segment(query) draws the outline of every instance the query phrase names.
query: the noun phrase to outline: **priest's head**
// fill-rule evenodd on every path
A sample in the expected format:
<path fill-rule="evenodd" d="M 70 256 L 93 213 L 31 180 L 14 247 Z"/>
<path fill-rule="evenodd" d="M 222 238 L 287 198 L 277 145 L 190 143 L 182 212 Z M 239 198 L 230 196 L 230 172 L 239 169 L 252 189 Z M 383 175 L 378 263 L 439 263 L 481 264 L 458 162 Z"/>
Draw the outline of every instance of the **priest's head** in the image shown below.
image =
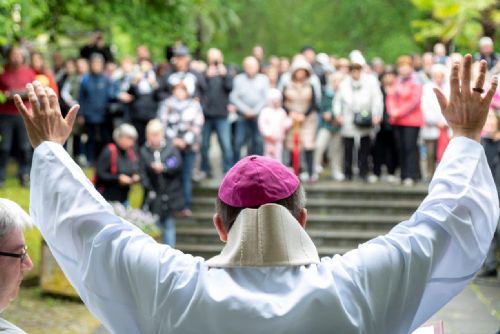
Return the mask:
<path fill-rule="evenodd" d="M 214 224 L 222 241 L 226 242 L 228 233 L 241 211 L 247 208 L 258 208 L 263 205 L 273 203 L 278 204 L 288 209 L 301 226 L 305 227 L 307 216 L 305 191 L 296 175 L 287 167 L 278 161 L 261 156 L 248 156 L 240 161 L 228 171 L 220 186 L 216 204 L 216 212 L 214 216 Z"/>
<path fill-rule="evenodd" d="M 4 310 L 9 304 L 13 300 L 17 297 L 24 274 L 33 268 L 33 264 L 28 254 L 23 233 L 23 228 L 27 226 L 31 225 L 31 218 L 19 205 L 7 199 L 0 198 L 0 312 Z"/>

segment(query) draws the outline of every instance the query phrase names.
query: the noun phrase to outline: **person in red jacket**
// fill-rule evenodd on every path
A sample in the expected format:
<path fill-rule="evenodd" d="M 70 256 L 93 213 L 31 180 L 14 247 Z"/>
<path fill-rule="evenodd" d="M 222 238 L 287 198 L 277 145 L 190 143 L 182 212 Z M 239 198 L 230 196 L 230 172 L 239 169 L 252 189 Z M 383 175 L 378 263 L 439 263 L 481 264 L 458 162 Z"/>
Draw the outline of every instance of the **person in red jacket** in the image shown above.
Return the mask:
<path fill-rule="evenodd" d="M 424 123 L 423 115 L 420 106 L 421 102 L 422 88 L 421 84 L 415 80 L 411 57 L 407 56 L 402 56 L 397 59 L 398 71 L 398 79 L 392 88 L 388 90 L 386 98 L 387 111 L 390 117 L 389 121 L 394 128 L 396 139 L 399 149 L 399 155 L 401 170 L 401 179 L 405 185 L 410 186 L 420 178 L 419 155 L 417 142 L 420 129 Z"/>
<path fill-rule="evenodd" d="M 16 137 L 18 150 L 17 156 L 18 160 L 18 177 L 23 186 L 28 186 L 29 180 L 29 166 L 31 158 L 31 147 L 22 118 L 15 106 L 13 99 L 15 94 L 19 94 L 29 106 L 29 102 L 26 93 L 26 85 L 35 79 L 35 73 L 31 68 L 25 65 L 22 50 L 16 46 L 12 46 L 7 50 L 6 55 L 7 62 L 3 72 L 0 76 L 0 108 L 0 189 L 4 186 L 7 164 L 14 140 Z"/>

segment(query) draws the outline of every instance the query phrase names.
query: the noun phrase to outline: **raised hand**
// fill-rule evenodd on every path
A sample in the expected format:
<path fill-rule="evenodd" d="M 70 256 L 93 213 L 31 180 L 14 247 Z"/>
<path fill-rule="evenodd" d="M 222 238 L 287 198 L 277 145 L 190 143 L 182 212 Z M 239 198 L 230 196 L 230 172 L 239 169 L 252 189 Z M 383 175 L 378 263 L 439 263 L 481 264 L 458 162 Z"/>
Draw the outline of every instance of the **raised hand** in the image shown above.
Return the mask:
<path fill-rule="evenodd" d="M 460 63 L 453 64 L 450 82 L 450 97 L 449 102 L 442 91 L 436 88 L 434 89 L 444 116 L 452 130 L 455 136 L 464 136 L 479 141 L 481 131 L 485 123 L 487 117 L 490 104 L 498 84 L 498 78 L 495 76 L 492 78 L 490 88 L 484 96 L 482 94 L 485 81 L 487 64 L 483 59 L 480 63 L 480 73 L 476 81 L 475 86 L 471 90 L 471 76 L 472 56 L 469 54 L 464 57 L 462 67 L 462 79 L 459 78 L 460 68 Z"/>
<path fill-rule="evenodd" d="M 50 88 L 43 87 L 40 82 L 34 81 L 33 83 L 26 86 L 28 93 L 28 98 L 32 107 L 30 111 L 17 93 L 14 97 L 14 101 L 17 108 L 23 117 L 31 145 L 35 148 L 44 141 L 52 141 L 63 145 L 71 133 L 79 108 L 79 104 L 72 107 L 65 118 L 63 118 L 61 112 L 57 96 L 54 91 Z"/>

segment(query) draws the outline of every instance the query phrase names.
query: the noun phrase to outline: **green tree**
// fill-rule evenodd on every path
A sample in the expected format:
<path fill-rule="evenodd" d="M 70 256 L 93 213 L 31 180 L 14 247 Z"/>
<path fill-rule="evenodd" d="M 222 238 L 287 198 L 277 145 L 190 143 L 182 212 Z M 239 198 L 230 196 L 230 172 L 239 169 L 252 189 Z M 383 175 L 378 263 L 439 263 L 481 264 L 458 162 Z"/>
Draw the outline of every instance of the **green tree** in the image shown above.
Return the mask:
<path fill-rule="evenodd" d="M 500 22 L 500 12 L 498 0 L 411 0 L 415 6 L 425 17 L 421 19 L 413 20 L 412 25 L 415 30 L 415 37 L 417 41 L 424 43 L 430 40 L 438 40 L 450 44 L 455 44 L 459 49 L 470 50 L 474 50 L 477 46 L 477 41 L 485 32 L 485 26 L 490 27 L 489 33 L 492 38 L 496 29 L 491 30 L 491 26 L 496 27 Z"/>

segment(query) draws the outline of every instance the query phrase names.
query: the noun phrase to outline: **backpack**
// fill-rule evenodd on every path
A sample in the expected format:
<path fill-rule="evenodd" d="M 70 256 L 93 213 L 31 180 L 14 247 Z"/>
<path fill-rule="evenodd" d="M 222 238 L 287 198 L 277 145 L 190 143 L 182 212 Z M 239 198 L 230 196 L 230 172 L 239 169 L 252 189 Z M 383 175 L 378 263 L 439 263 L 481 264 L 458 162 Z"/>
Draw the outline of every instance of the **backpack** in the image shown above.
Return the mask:
<path fill-rule="evenodd" d="M 110 171 L 113 175 L 117 174 L 118 170 L 117 162 L 118 156 L 118 149 L 115 143 L 110 143 L 106 146 L 110 151 L 111 155 L 110 156 Z M 96 188 L 101 194 L 105 192 L 105 187 L 103 183 L 99 180 L 96 169 L 94 169 L 92 180 L 92 182 Z M 136 161 L 137 158 L 133 149 L 128 149 L 127 154 L 128 158 L 132 161 Z"/>

